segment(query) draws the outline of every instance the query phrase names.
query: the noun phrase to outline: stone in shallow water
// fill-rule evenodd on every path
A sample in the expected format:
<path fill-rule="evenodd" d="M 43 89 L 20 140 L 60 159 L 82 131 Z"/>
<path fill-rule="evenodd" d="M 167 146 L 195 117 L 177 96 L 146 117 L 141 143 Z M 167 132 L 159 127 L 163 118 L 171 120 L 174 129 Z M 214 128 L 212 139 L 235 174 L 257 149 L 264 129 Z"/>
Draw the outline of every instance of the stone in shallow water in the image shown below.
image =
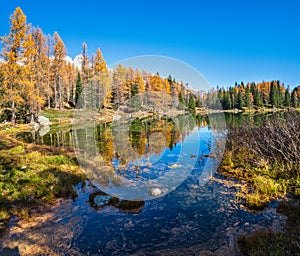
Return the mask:
<path fill-rule="evenodd" d="M 159 188 L 155 188 L 151 190 L 151 195 L 154 196 L 158 196 L 162 193 L 160 189 Z"/>
<path fill-rule="evenodd" d="M 100 195 L 96 196 L 93 200 L 93 201 L 96 207 L 100 207 L 105 205 L 110 201 L 111 197 L 107 195 Z"/>

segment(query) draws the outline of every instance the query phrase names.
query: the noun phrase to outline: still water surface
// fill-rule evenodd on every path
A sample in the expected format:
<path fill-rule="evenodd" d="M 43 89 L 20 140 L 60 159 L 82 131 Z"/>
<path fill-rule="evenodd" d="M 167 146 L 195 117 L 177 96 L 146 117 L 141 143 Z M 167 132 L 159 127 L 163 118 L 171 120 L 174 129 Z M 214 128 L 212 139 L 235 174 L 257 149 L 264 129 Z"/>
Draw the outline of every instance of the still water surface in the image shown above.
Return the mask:
<path fill-rule="evenodd" d="M 96 143 L 98 152 L 101 156 L 101 161 L 116 174 L 135 184 L 146 181 L 154 180 L 169 174 L 176 175 L 185 164 L 176 165 L 183 148 L 191 142 L 190 138 L 199 143 L 196 155 L 189 153 L 185 159 L 192 159 L 190 163 L 196 163 L 179 185 L 160 197 L 150 197 L 145 200 L 130 201 L 125 198 L 118 197 L 118 187 L 122 187 L 112 176 L 99 178 L 99 171 L 87 173 L 96 187 L 89 183 L 77 185 L 78 197 L 73 201 L 67 201 L 52 209 L 50 217 L 34 226 L 17 234 L 13 232 L 17 220 L 11 222 L 11 230 L 5 237 L 5 244 L 15 241 L 25 247 L 31 244 L 43 248 L 45 254 L 84 255 L 202 255 L 203 249 L 222 255 L 221 252 L 238 254 L 235 242 L 237 235 L 246 232 L 251 232 L 255 226 L 271 226 L 279 220 L 271 205 L 267 210 L 259 213 L 251 212 L 242 207 L 235 193 L 240 190 L 239 183 L 213 173 L 204 173 L 206 164 L 210 161 L 212 134 L 207 118 L 203 117 L 199 118 L 192 124 L 183 119 L 176 123 L 171 120 L 164 119 L 146 120 L 142 121 L 136 120 L 130 124 L 128 135 L 129 144 L 122 144 L 121 140 L 115 138 L 124 136 L 115 131 L 113 125 L 98 125 L 95 134 Z M 42 137 L 35 133 L 19 133 L 17 138 L 29 143 L 44 144 L 55 147 L 74 147 L 76 143 L 85 144 L 84 139 L 89 136 L 78 136 L 79 133 L 89 135 L 83 128 L 74 131 L 74 127 L 63 129 L 53 127 L 50 132 Z M 111 197 L 102 191 L 113 191 L 116 195 Z M 226 119 L 232 122 L 237 119 L 231 115 Z M 160 188 L 162 192 L 164 188 L 161 184 Z M 205 178 L 210 178 L 204 183 Z M 131 154 L 129 148 L 133 149 Z"/>

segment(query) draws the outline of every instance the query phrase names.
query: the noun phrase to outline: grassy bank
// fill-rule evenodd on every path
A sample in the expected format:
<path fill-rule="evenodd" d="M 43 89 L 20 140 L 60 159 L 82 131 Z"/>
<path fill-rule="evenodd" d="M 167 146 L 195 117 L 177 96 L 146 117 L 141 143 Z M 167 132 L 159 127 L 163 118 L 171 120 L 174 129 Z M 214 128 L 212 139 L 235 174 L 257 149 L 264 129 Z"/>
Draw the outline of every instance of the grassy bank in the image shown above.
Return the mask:
<path fill-rule="evenodd" d="M 49 109 L 47 110 L 43 110 L 41 114 L 39 115 L 42 115 L 50 119 L 51 124 L 63 124 L 72 122 L 73 117 L 74 113 L 74 110 L 65 110 L 61 111 L 53 109 Z"/>
<path fill-rule="evenodd" d="M 82 171 L 78 165 L 72 153 L 66 151 L 62 149 L 57 149 L 48 147 L 22 143 L 14 139 L 10 135 L 19 128 L 14 128 L 9 130 L 2 129 L 0 133 L 0 233 L 5 229 L 11 215 L 15 214 L 23 218 L 29 218 L 31 210 L 39 205 L 50 203 L 56 198 L 76 196 L 74 189 L 74 185 L 85 179 Z"/>
<path fill-rule="evenodd" d="M 287 113 L 284 117 L 280 116 L 274 116 L 270 119 L 263 120 L 259 126 L 244 125 L 237 128 L 229 128 L 227 147 L 220 167 L 219 172 L 227 176 L 233 177 L 247 182 L 248 186 L 242 191 L 238 195 L 242 200 L 245 205 L 252 209 L 261 210 L 273 199 L 282 199 L 277 211 L 286 215 L 288 219 L 285 229 L 286 233 L 275 233 L 272 231 L 260 231 L 249 237 L 247 236 L 241 237 L 238 242 L 244 255 L 299 255 L 300 249 L 300 208 L 299 204 L 300 190 L 300 119 L 298 113 Z M 292 199 L 292 203 L 286 200 L 287 196 Z"/>
<path fill-rule="evenodd" d="M 274 116 L 262 122 L 259 126 L 244 125 L 237 128 L 229 128 L 227 147 L 219 172 L 226 175 L 247 181 L 249 184 L 249 190 L 241 196 L 245 199 L 245 203 L 249 208 L 256 209 L 264 208 L 270 200 L 283 197 L 288 193 L 296 197 L 300 197 L 300 119 L 298 113 L 287 113 L 284 118 Z"/>

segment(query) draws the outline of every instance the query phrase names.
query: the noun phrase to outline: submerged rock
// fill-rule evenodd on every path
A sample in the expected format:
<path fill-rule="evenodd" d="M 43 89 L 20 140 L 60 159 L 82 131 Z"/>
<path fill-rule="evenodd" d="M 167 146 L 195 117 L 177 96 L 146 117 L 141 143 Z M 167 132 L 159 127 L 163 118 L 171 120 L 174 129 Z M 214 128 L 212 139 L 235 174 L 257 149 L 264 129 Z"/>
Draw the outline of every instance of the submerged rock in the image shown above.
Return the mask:
<path fill-rule="evenodd" d="M 151 190 L 151 195 L 154 196 L 159 196 L 162 192 L 159 188 L 155 188 Z"/>
<path fill-rule="evenodd" d="M 111 197 L 107 195 L 106 196 L 104 195 L 100 195 L 96 196 L 93 200 L 93 202 L 96 207 L 100 207 L 104 206 L 109 203 L 109 202 L 111 199 Z"/>
<path fill-rule="evenodd" d="M 97 208 L 101 208 L 108 205 L 112 205 L 117 202 L 118 202 L 118 200 L 114 200 L 114 198 L 99 190 L 93 193 L 89 196 L 89 201 L 92 206 L 92 207 Z"/>
<path fill-rule="evenodd" d="M 89 201 L 92 207 L 93 207 L 97 209 L 101 209 L 107 206 L 111 206 L 120 210 L 124 212 L 135 214 L 140 213 L 144 207 L 145 203 L 144 201 L 139 201 L 121 200 L 115 197 L 113 197 L 105 193 L 100 190 L 98 190 L 90 195 L 89 197 Z"/>

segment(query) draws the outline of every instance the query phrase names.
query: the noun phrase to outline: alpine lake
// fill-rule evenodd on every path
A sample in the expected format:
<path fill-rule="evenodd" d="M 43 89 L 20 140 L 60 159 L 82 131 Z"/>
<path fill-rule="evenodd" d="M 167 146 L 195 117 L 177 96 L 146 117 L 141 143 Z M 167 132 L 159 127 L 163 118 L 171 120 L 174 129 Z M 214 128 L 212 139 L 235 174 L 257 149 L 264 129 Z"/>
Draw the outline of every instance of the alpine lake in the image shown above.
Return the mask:
<path fill-rule="evenodd" d="M 251 211 L 244 207 L 237 195 L 241 188 L 241 182 L 219 175 L 217 170 L 226 137 L 226 127 L 213 127 L 210 123 L 219 121 L 218 114 L 198 115 L 194 118 L 183 116 L 172 118 L 161 118 L 132 119 L 124 123 L 120 121 L 109 124 L 100 123 L 88 123 L 69 126 L 52 126 L 49 132 L 22 132 L 15 135 L 16 139 L 28 143 L 68 148 L 76 151 L 79 163 L 85 171 L 87 181 L 76 186 L 77 197 L 73 199 L 63 200 L 36 215 L 35 219 L 28 222 L 13 217 L 9 224 L 9 229 L 0 240 L 3 246 L 9 248 L 8 255 L 16 255 L 24 249 L 24 255 L 240 255 L 235 241 L 241 234 L 250 234 L 262 227 L 280 227 L 285 217 L 275 212 L 277 202 L 273 202 L 263 211 Z M 227 125 L 238 126 L 245 122 L 259 125 L 260 119 L 267 116 L 258 114 L 247 115 L 228 113 L 223 117 Z"/>

